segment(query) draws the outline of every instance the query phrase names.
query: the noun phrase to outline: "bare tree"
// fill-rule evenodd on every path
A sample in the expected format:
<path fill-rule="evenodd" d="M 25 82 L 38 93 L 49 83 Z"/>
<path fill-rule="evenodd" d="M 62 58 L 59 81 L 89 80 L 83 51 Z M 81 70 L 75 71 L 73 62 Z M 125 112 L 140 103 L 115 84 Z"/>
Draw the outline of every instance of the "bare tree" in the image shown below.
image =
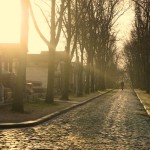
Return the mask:
<path fill-rule="evenodd" d="M 45 14 L 40 5 L 39 6 L 40 10 L 41 10 L 44 17 L 46 21 L 48 26 L 50 29 L 50 38 L 48 41 L 44 36 L 39 28 L 34 15 L 31 4 L 30 5 L 30 10 L 33 21 L 36 29 L 38 33 L 42 39 L 48 47 L 49 51 L 49 55 L 48 70 L 48 81 L 47 85 L 46 102 L 49 103 L 53 103 L 54 99 L 54 81 L 55 63 L 55 51 L 59 41 L 62 25 L 62 21 L 63 13 L 65 9 L 64 4 L 65 4 L 65 0 L 60 0 L 62 1 L 57 4 L 60 5 L 59 13 L 56 13 L 56 0 L 55 0 L 48 1 L 52 3 L 48 4 L 47 1 L 43 1 L 43 0 L 41 1 L 47 5 L 51 6 L 51 12 L 47 13 L 50 15 L 50 22 Z"/>
<path fill-rule="evenodd" d="M 134 87 L 139 87 L 146 90 L 148 92 L 150 92 L 150 75 L 149 77 L 150 71 L 149 67 L 150 63 L 150 52 L 149 48 L 150 44 L 149 45 L 150 35 L 150 1 L 148 0 L 142 0 L 136 1 L 138 0 L 131 0 L 135 2 L 135 20 L 134 29 L 131 33 L 131 37 L 130 41 L 126 43 L 125 48 L 126 55 L 128 59 L 128 70 L 130 70 L 130 75 L 134 84 Z M 144 75 L 144 79 L 143 77 Z"/>
<path fill-rule="evenodd" d="M 65 64 L 64 69 L 65 67 L 63 83 L 62 99 L 63 99 L 67 100 L 69 97 L 69 79 L 70 75 L 69 74 L 71 65 L 71 61 L 74 56 L 75 56 L 76 60 L 76 82 L 74 86 L 76 95 L 82 95 L 78 93 L 81 92 L 82 90 L 79 90 L 79 86 L 81 88 L 82 81 L 78 81 L 83 77 L 78 78 L 80 77 L 78 76 L 82 76 L 82 73 L 80 72 L 78 67 L 80 66 L 79 58 L 78 53 L 79 41 L 80 27 L 83 21 L 82 18 L 85 14 L 87 10 L 87 5 L 84 4 L 90 2 L 86 0 L 83 1 L 79 0 L 70 0 L 72 1 L 67 1 L 67 8 L 63 18 L 63 30 L 64 36 L 66 39 L 66 50 L 65 48 L 66 55 Z M 78 83 L 80 82 L 80 84 Z"/>
<path fill-rule="evenodd" d="M 88 66 L 93 66 L 93 62 L 95 61 L 96 63 L 97 69 L 96 67 L 97 72 L 96 87 L 102 90 L 103 90 L 107 87 L 105 87 L 105 82 L 106 70 L 110 56 L 113 57 L 113 55 L 109 55 L 112 48 L 111 49 L 112 42 L 114 43 L 117 41 L 115 40 L 112 41 L 112 36 L 114 36 L 113 29 L 114 24 L 123 13 L 122 8 L 118 9 L 119 4 L 123 1 L 119 0 L 111 1 L 103 0 L 101 1 L 91 1 L 91 2 L 88 13 L 87 25 L 87 29 L 88 33 L 87 32 L 86 38 L 89 40 L 86 40 L 86 49 L 88 56 Z M 95 86 L 95 82 L 93 79 L 95 75 L 93 75 L 93 71 L 91 69 L 91 76 L 90 74 L 91 82 L 91 90 L 93 91 Z M 89 79 L 88 75 L 87 77 L 87 83 L 88 83 Z M 89 86 L 88 84 L 87 84 L 87 90 Z M 113 54 L 115 53 L 110 53 Z"/>

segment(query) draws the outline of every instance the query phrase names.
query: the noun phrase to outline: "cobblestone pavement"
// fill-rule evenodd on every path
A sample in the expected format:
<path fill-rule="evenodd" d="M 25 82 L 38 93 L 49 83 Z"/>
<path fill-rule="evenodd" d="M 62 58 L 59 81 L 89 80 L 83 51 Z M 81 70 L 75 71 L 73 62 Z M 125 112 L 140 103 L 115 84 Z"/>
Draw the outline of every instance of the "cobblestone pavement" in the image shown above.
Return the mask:
<path fill-rule="evenodd" d="M 123 91 L 115 91 L 108 94 L 100 97 L 91 102 L 88 103 L 83 106 L 79 107 L 68 112 L 50 121 L 35 127 L 26 128 L 18 129 L 0 130 L 0 150 L 11 149 L 21 150 L 40 149 L 68 150 L 133 150 L 146 150 L 150 149 L 150 118 L 146 114 L 141 103 L 137 99 L 133 92 L 129 90 Z"/>

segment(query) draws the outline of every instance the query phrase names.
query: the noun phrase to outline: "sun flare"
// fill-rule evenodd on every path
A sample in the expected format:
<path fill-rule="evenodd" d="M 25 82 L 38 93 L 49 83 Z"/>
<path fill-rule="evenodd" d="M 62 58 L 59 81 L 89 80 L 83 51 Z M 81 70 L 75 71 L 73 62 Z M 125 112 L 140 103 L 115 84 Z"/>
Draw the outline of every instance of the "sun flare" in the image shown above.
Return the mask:
<path fill-rule="evenodd" d="M 21 3 L 20 5 L 21 0 L 0 0 L 0 43 L 19 43 L 20 39 L 20 35 L 21 17 Z M 34 27 L 33 22 L 30 16 L 29 23 L 29 28 L 28 47 L 29 53 L 39 53 L 43 50 L 48 50 L 47 46 L 45 44 L 39 36 Z M 119 31 L 118 35 L 118 39 L 122 39 L 116 44 L 118 44 L 120 48 L 121 46 L 119 45 L 123 45 L 123 40 L 128 38 L 129 33 L 132 20 L 134 18 L 133 14 L 134 14 L 130 8 L 124 15 L 120 17 L 120 18 L 118 21 L 118 27 L 116 27 L 117 32 Z M 47 37 L 47 32 L 48 34 L 49 32 L 45 26 L 45 19 L 43 22 L 43 17 L 41 14 L 40 10 L 33 4 L 34 11 L 36 18 L 37 16 L 37 21 L 40 25 L 40 28 L 43 29 L 42 31 L 46 36 L 49 40 L 49 35 Z M 63 38 L 61 38 L 59 43 L 57 47 L 57 50 L 64 50 L 65 44 L 65 39 Z M 35 1 L 31 1 L 32 4 Z"/>
<path fill-rule="evenodd" d="M 20 27 L 21 19 L 21 15 L 20 0 L 0 0 L 0 43 L 14 43 L 19 42 L 20 36 Z"/>

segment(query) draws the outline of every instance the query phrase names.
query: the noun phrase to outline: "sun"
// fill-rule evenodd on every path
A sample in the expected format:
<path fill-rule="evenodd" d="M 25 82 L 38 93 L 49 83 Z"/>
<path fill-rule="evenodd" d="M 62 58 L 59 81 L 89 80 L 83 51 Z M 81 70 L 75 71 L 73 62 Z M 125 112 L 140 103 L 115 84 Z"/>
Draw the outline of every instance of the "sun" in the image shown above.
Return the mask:
<path fill-rule="evenodd" d="M 0 0 L 0 43 L 18 43 L 20 39 L 20 32 L 21 16 L 21 9 L 20 0 Z"/>

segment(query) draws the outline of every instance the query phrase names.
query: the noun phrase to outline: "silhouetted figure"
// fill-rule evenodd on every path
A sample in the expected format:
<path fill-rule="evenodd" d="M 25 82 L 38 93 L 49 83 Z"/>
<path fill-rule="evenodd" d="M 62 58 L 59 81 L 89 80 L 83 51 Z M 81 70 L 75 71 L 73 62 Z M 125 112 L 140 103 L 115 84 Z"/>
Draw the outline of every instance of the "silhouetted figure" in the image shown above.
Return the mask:
<path fill-rule="evenodd" d="M 123 91 L 124 87 L 124 82 L 122 80 L 121 84 L 121 88 Z"/>

